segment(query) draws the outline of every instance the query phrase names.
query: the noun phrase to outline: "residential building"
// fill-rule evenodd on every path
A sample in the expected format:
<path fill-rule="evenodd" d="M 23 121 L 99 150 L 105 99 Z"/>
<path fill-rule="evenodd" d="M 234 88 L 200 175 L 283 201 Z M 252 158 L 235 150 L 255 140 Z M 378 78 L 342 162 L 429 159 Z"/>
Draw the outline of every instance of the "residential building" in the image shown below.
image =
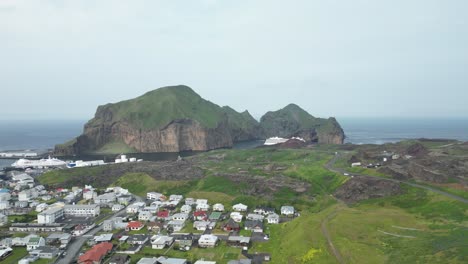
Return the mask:
<path fill-rule="evenodd" d="M 163 194 L 156 192 L 148 192 L 147 195 L 147 199 L 150 200 L 158 200 L 163 201 L 167 199 Z"/>
<path fill-rule="evenodd" d="M 41 237 L 37 236 L 33 236 L 35 237 L 30 237 L 29 240 L 26 245 L 27 251 L 29 251 L 39 248 L 37 247 L 45 246 L 45 239 Z"/>
<path fill-rule="evenodd" d="M 239 212 L 243 212 L 247 211 L 248 207 L 248 206 L 241 203 L 237 204 L 232 207 L 233 211 Z"/>
<path fill-rule="evenodd" d="M 145 225 L 141 222 L 137 221 L 132 221 L 128 223 L 126 229 L 128 231 L 132 231 L 141 230 L 144 226 Z"/>
<path fill-rule="evenodd" d="M 278 214 L 274 213 L 273 214 L 269 214 L 266 218 L 267 222 L 270 224 L 278 224 L 280 220 L 280 218 Z"/>
<path fill-rule="evenodd" d="M 197 211 L 193 213 L 194 219 L 202 221 L 200 220 L 208 220 L 208 215 L 206 211 Z"/>
<path fill-rule="evenodd" d="M 217 203 L 213 205 L 213 211 L 222 212 L 225 210 L 224 205 L 219 203 Z"/>
<path fill-rule="evenodd" d="M 205 211 L 209 210 L 210 207 L 209 204 L 205 203 L 200 203 L 196 205 L 196 210 L 199 211 Z"/>
<path fill-rule="evenodd" d="M 262 215 L 261 214 L 249 213 L 246 218 L 247 220 L 262 221 L 263 221 L 265 217 Z"/>
<path fill-rule="evenodd" d="M 117 212 L 123 209 L 124 209 L 125 206 L 121 204 L 114 204 L 112 207 L 112 211 L 115 212 Z"/>
<path fill-rule="evenodd" d="M 181 210 L 180 208 L 181 213 L 185 213 L 189 214 L 192 210 L 192 207 L 189 205 L 182 205 Z"/>
<path fill-rule="evenodd" d="M 208 219 L 211 221 L 214 221 L 215 222 L 219 220 L 220 220 L 222 213 L 220 212 L 213 212 L 209 215 Z"/>
<path fill-rule="evenodd" d="M 101 263 L 101 262 L 107 254 L 111 251 L 113 247 L 112 243 L 105 242 L 93 246 L 92 248 L 79 257 L 78 262 L 78 264 L 80 264 Z"/>
<path fill-rule="evenodd" d="M 257 207 L 253 212 L 257 214 L 266 215 L 273 213 L 275 213 L 275 209 L 270 207 Z"/>
<path fill-rule="evenodd" d="M 192 247 L 194 240 L 194 236 L 189 234 L 190 235 L 185 235 L 185 234 L 183 235 L 179 235 L 175 237 L 175 242 L 179 247 L 181 249 L 188 249 Z"/>
<path fill-rule="evenodd" d="M 177 232 L 181 230 L 185 227 L 185 221 L 177 220 L 172 220 L 167 223 L 167 228 L 172 228 L 173 233 L 174 232 Z"/>
<path fill-rule="evenodd" d="M 229 236 L 227 242 L 227 243 L 229 246 L 240 247 L 248 247 L 250 244 L 251 237 L 238 236 Z"/>
<path fill-rule="evenodd" d="M 0 214 L 0 226 L 3 226 L 7 224 L 8 222 L 8 217 L 5 215 L 1 213 Z"/>
<path fill-rule="evenodd" d="M 59 253 L 59 249 L 55 247 L 47 246 L 40 246 L 30 251 L 30 255 L 40 257 L 38 258 L 45 259 L 52 259 L 56 257 Z"/>
<path fill-rule="evenodd" d="M 142 234 L 135 234 L 137 235 L 132 235 L 127 239 L 127 243 L 133 245 L 143 245 L 149 240 L 149 236 Z"/>
<path fill-rule="evenodd" d="M 166 247 L 166 246 L 168 247 L 172 245 L 174 241 L 174 238 L 169 236 L 161 235 L 153 235 L 155 236 L 151 237 L 151 244 L 153 249 L 162 249 Z"/>
<path fill-rule="evenodd" d="M 128 205 L 132 199 L 132 196 L 128 195 L 122 195 L 117 198 L 117 202 L 120 204 L 124 205 Z"/>
<path fill-rule="evenodd" d="M 282 206 L 281 209 L 281 214 L 283 215 L 290 216 L 294 215 L 295 211 L 295 210 L 293 206 Z"/>
<path fill-rule="evenodd" d="M 199 247 L 207 248 L 210 247 L 214 247 L 217 245 L 218 241 L 218 237 L 214 235 L 208 234 L 203 234 L 205 235 L 201 235 L 199 240 L 198 241 Z"/>
<path fill-rule="evenodd" d="M 185 205 L 193 206 L 191 205 L 195 204 L 195 199 L 193 198 L 186 198 L 185 201 Z"/>
<path fill-rule="evenodd" d="M 186 221 L 188 219 L 189 215 L 186 213 L 177 213 L 172 216 L 172 220 Z"/>
<path fill-rule="evenodd" d="M 83 199 L 88 200 L 95 200 L 93 199 L 97 198 L 97 193 L 95 191 L 91 190 L 87 190 L 86 192 L 86 189 L 83 193 Z"/>
<path fill-rule="evenodd" d="M 93 240 L 97 243 L 106 242 L 111 242 L 112 238 L 113 238 L 113 234 L 111 233 L 107 234 L 103 234 L 95 236 L 94 236 Z"/>
<path fill-rule="evenodd" d="M 97 204 L 107 204 L 114 203 L 116 201 L 116 197 L 115 193 L 107 193 L 100 195 L 94 198 L 94 202 Z"/>
<path fill-rule="evenodd" d="M 50 224 L 54 223 L 58 220 L 63 218 L 64 216 L 64 209 L 59 207 L 52 207 L 54 208 L 50 208 L 42 212 L 37 215 L 37 222 L 40 224 Z"/>
<path fill-rule="evenodd" d="M 230 214 L 230 218 L 234 220 L 235 222 L 240 223 L 242 221 L 243 217 L 243 215 L 238 212 L 233 212 Z"/>
<path fill-rule="evenodd" d="M 1 192 L 0 195 L 0 201 L 9 201 L 11 199 L 11 195 L 8 191 L 6 192 Z"/>
<path fill-rule="evenodd" d="M 156 217 L 157 215 L 157 219 L 164 220 L 169 219 L 169 211 L 167 210 L 163 210 L 158 212 L 157 211 Z"/>
<path fill-rule="evenodd" d="M 141 211 L 138 216 L 138 220 L 143 221 L 149 221 L 152 217 L 153 216 L 150 212 L 146 211 Z"/>
<path fill-rule="evenodd" d="M 222 227 L 222 229 L 229 232 L 233 231 L 237 231 L 236 232 L 240 230 L 240 226 L 238 222 L 237 223 L 233 218 L 229 219 L 227 223 L 225 223 Z"/>
<path fill-rule="evenodd" d="M 91 204 L 93 205 L 65 205 L 64 208 L 64 214 L 67 216 L 88 217 L 93 216 L 91 217 L 98 216 L 100 213 L 100 206 L 96 204 Z"/>
<path fill-rule="evenodd" d="M 195 221 L 193 224 L 193 228 L 199 231 L 203 231 L 207 230 L 210 223 L 209 221 Z"/>
<path fill-rule="evenodd" d="M 244 228 L 245 230 L 249 230 L 255 232 L 263 232 L 263 222 L 259 221 L 257 221 L 247 220 L 244 224 Z"/>

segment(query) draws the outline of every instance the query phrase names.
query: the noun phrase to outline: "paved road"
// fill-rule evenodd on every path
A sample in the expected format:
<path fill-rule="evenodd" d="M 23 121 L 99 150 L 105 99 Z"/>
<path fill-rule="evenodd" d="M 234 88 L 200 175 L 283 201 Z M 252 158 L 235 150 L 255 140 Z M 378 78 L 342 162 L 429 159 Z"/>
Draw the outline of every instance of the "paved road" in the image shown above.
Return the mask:
<path fill-rule="evenodd" d="M 468 199 L 449 193 L 427 186 L 414 183 L 406 181 L 389 178 L 386 178 L 375 176 L 363 174 L 348 172 L 346 170 L 339 168 L 335 168 L 334 165 L 338 159 L 338 158 L 342 157 L 340 153 L 338 153 L 324 166 L 329 170 L 338 173 L 343 174 L 348 173 L 346 174 L 360 176 L 377 178 L 393 182 L 405 184 L 414 187 L 434 192 L 447 197 L 464 203 L 468 203 Z"/>
<path fill-rule="evenodd" d="M 75 238 L 75 240 L 68 245 L 66 252 L 67 253 L 65 257 L 61 258 L 59 258 L 56 262 L 56 264 L 66 264 L 73 263 L 75 258 L 76 258 L 82 247 L 86 242 L 89 238 L 89 236 L 93 236 L 97 233 L 102 230 L 102 225 L 98 225 L 92 229 L 85 234 L 81 236 Z M 126 209 L 124 207 L 124 209 L 120 211 L 115 213 L 115 214 L 104 217 L 104 220 L 113 218 L 121 216 L 125 214 L 126 213 Z M 135 196 L 134 197 L 136 201 L 140 201 L 144 200 L 141 197 Z"/>

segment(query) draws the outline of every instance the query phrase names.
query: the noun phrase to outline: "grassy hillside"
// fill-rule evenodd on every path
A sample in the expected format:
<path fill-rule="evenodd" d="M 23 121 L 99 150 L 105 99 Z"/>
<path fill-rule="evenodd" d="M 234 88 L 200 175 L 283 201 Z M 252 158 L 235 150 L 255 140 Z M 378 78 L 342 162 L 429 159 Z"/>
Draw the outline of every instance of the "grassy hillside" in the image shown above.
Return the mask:
<path fill-rule="evenodd" d="M 142 129 L 147 129 L 163 127 L 173 120 L 185 118 L 196 120 L 206 127 L 213 128 L 222 120 L 224 114 L 221 107 L 202 98 L 190 88 L 186 86 L 180 85 L 160 88 L 149 92 L 139 97 L 113 104 L 108 104 L 100 107 L 99 111 L 105 108 L 113 113 L 112 118 L 113 121 L 126 121 Z M 92 123 L 97 123 L 101 122 L 99 115 L 98 117 L 90 121 Z"/>
<path fill-rule="evenodd" d="M 331 195 L 348 177 L 325 170 L 324 165 L 333 157 L 336 147 L 319 146 L 314 149 L 289 150 L 285 149 L 221 150 L 207 152 L 190 158 L 190 163 L 203 171 L 203 177 L 184 178 L 186 177 L 158 179 L 157 173 L 141 172 L 126 173 L 114 178 L 112 185 L 118 185 L 128 189 L 133 193 L 143 196 L 149 191 L 157 191 L 167 194 L 182 194 L 187 197 L 208 198 L 211 204 L 219 202 L 228 207 L 240 201 L 252 207 L 259 205 L 269 205 L 278 209 L 281 205 L 290 204 L 296 207 L 302 215 L 292 221 L 276 225 L 267 225 L 266 233 L 270 234 L 270 241 L 263 243 L 254 243 L 249 252 L 268 252 L 272 254 L 272 263 L 338 263 L 335 253 L 330 246 L 330 240 L 344 263 L 466 263 L 468 259 L 467 240 L 468 220 L 468 205 L 425 190 L 404 186 L 402 195 L 368 200 L 349 206 L 338 201 Z M 201 258 L 212 259 L 224 263 L 230 258 L 239 256 L 240 250 L 221 246 L 214 249 L 197 249 L 187 253 L 174 250 L 170 250 L 167 254 L 173 257 L 183 257 L 191 260 Z M 94 179 L 105 173 L 110 167 L 85 168 L 86 172 L 64 174 L 63 171 L 55 171 L 40 177 L 41 181 L 67 184 L 67 177 L 79 177 L 85 173 L 91 174 L 87 179 Z M 134 260 L 140 257 L 161 254 L 161 251 L 145 249 L 141 254 L 134 256 Z M 169 165 L 165 162 L 163 168 Z"/>

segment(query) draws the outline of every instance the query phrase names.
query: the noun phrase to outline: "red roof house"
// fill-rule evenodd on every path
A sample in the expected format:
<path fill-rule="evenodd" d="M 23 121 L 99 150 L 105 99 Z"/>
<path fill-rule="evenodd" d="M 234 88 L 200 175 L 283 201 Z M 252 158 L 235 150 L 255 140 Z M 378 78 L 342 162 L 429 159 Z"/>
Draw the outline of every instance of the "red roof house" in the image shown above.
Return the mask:
<path fill-rule="evenodd" d="M 157 212 L 157 218 L 160 219 L 165 219 L 169 218 L 169 211 L 165 210 L 164 210 Z"/>
<path fill-rule="evenodd" d="M 195 211 L 193 214 L 194 218 L 198 220 L 206 220 L 208 219 L 208 215 L 206 211 Z"/>
<path fill-rule="evenodd" d="M 132 230 L 141 230 L 144 226 L 144 224 L 142 222 L 138 221 L 132 221 L 127 224 L 126 229 L 127 231 Z"/>
<path fill-rule="evenodd" d="M 105 243 L 101 243 L 94 246 L 84 254 L 83 255 L 79 257 L 78 263 L 87 264 L 100 264 L 101 262 L 108 253 L 112 250 L 113 246 L 113 244 L 108 242 L 103 242 Z"/>

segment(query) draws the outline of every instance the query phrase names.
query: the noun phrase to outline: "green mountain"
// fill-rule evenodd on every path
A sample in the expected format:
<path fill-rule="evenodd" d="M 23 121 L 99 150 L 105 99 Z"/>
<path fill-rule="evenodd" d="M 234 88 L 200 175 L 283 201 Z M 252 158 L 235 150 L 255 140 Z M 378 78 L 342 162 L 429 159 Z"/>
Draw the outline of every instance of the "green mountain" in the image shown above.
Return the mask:
<path fill-rule="evenodd" d="M 311 142 L 314 142 L 330 144 L 342 144 L 345 136 L 341 127 L 335 118 L 324 119 L 322 118 L 316 118 L 295 104 L 290 104 L 285 107 L 277 111 L 271 111 L 262 116 L 260 123 L 267 137 L 290 137 L 294 136 L 301 137 Z"/>
<path fill-rule="evenodd" d="M 99 106 L 94 117 L 85 125 L 83 134 L 65 144 L 57 145 L 55 151 L 56 155 L 66 155 L 84 153 L 110 153 L 153 152 L 203 151 L 220 148 L 231 147 L 234 142 L 262 139 L 266 136 L 274 135 L 285 136 L 308 129 L 319 135 L 318 142 L 333 143 L 342 143 L 340 139 L 326 133 L 342 131 L 335 119 L 329 120 L 314 118 L 297 106 L 291 105 L 279 111 L 267 113 L 262 119 L 262 125 L 253 118 L 248 111 L 240 113 L 227 106 L 221 107 L 201 97 L 189 87 L 182 85 L 159 88 L 133 99 Z M 279 131 L 286 131 L 289 133 L 276 133 Z"/>

